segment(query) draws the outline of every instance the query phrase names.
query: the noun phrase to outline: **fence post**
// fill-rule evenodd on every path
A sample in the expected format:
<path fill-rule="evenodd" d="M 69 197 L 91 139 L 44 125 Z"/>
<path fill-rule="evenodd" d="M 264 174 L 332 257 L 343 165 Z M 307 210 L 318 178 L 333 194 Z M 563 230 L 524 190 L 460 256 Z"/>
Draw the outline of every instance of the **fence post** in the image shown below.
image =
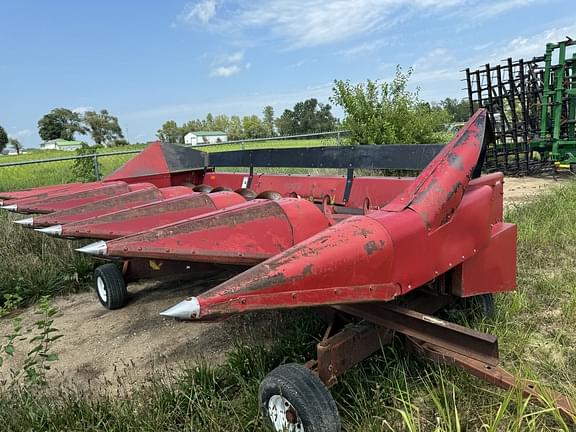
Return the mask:
<path fill-rule="evenodd" d="M 340 131 L 337 131 L 337 145 L 341 145 L 340 136 Z"/>
<path fill-rule="evenodd" d="M 100 180 L 100 176 L 98 160 L 98 155 L 96 154 L 94 154 L 93 159 L 94 172 L 96 180 L 98 181 Z"/>

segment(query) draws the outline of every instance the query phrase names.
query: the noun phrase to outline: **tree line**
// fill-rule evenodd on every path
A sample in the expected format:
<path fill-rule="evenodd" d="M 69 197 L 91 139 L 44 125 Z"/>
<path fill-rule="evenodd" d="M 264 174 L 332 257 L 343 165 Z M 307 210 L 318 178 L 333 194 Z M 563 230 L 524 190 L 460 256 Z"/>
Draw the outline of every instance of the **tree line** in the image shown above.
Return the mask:
<path fill-rule="evenodd" d="M 205 119 L 197 119 L 186 122 L 179 126 L 174 120 L 166 121 L 157 132 L 157 136 L 161 141 L 176 143 L 183 143 L 185 135 L 190 132 L 205 131 L 221 131 L 227 134 L 228 140 L 237 140 L 257 138 L 272 137 L 279 135 L 290 135 L 322 132 L 335 130 L 339 124 L 338 120 L 333 116 L 330 105 L 321 103 L 315 97 L 295 104 L 293 109 L 285 109 L 281 116 L 276 119 L 273 107 L 269 106 L 264 107 L 261 118 L 257 115 L 250 115 L 242 117 L 235 115 L 229 116 L 221 114 L 215 116 L 209 112 Z"/>
<path fill-rule="evenodd" d="M 188 132 L 203 131 L 221 131 L 227 134 L 229 140 L 236 140 L 333 131 L 337 129 L 345 129 L 350 131 L 349 141 L 353 144 L 418 143 L 435 143 L 448 141 L 450 134 L 447 130 L 447 125 L 466 121 L 469 117 L 469 108 L 467 99 L 446 98 L 439 103 L 427 102 L 421 99 L 418 92 L 409 90 L 408 84 L 412 74 L 412 68 L 404 72 L 399 66 L 394 77 L 390 82 L 384 82 L 369 80 L 363 83 L 353 84 L 345 80 L 334 80 L 333 93 L 329 101 L 343 109 L 345 116 L 342 123 L 332 115 L 332 105 L 320 103 L 315 97 L 296 103 L 292 109 L 286 109 L 279 117 L 275 117 L 273 107 L 267 106 L 263 109 L 262 116 L 253 115 L 245 117 L 207 114 L 205 119 L 192 120 L 179 125 L 173 120 L 166 121 L 157 132 L 157 136 L 161 141 L 184 144 L 184 137 Z"/>

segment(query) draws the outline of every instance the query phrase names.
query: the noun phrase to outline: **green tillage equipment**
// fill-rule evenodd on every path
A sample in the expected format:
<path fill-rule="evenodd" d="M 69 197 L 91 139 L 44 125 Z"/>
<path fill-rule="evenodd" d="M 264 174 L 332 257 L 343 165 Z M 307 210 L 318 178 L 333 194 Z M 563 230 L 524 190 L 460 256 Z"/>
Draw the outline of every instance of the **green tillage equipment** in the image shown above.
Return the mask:
<path fill-rule="evenodd" d="M 576 162 L 576 136 L 575 132 L 576 112 L 576 52 L 570 58 L 566 58 L 567 47 L 576 44 L 571 39 L 557 43 L 549 43 L 546 47 L 544 77 L 543 81 L 542 100 L 539 137 L 530 142 L 530 148 L 550 158 L 557 168 L 571 168 Z M 558 54 L 558 63 L 554 65 L 551 63 L 556 50 Z"/>
<path fill-rule="evenodd" d="M 575 45 L 576 41 L 569 38 L 565 41 L 547 44 L 545 55 L 528 60 L 510 58 L 497 65 L 486 64 L 477 70 L 466 69 L 467 91 L 471 114 L 481 107 L 487 108 L 494 128 L 495 141 L 487 148 L 485 166 L 486 171 L 502 171 L 508 174 L 525 175 L 534 174 L 560 168 L 569 168 L 575 171 L 576 163 L 576 56 L 569 53 L 568 47 Z"/>

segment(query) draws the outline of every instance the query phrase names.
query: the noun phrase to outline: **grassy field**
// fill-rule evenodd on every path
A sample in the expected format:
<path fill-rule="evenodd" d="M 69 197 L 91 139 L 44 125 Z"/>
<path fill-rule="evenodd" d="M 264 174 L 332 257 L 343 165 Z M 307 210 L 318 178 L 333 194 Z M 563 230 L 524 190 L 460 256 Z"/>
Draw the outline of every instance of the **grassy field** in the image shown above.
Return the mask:
<path fill-rule="evenodd" d="M 0 191 L 22 189 L 30 187 L 81 181 L 74 173 L 74 161 L 58 161 L 28 165 L 4 167 L 0 166 Z M 201 151 L 212 152 L 264 148 L 284 148 L 329 146 L 338 144 L 335 138 L 321 138 L 323 139 L 283 140 L 212 145 L 199 147 Z M 0 156 L 0 164 L 75 156 L 75 152 L 49 150 L 47 151 L 39 151 L 21 155 L 5 156 Z M 99 158 L 101 174 L 105 176 L 118 168 L 134 155 L 112 155 Z M 98 149 L 98 153 L 108 153 L 143 149 L 146 145 L 132 145 L 127 147 L 104 148 Z"/>
<path fill-rule="evenodd" d="M 43 387 L 24 387 L 0 392 L 0 422 L 3 431 L 135 431 L 261 431 L 265 427 L 258 414 L 256 397 L 259 380 L 279 363 L 304 361 L 310 357 L 322 331 L 322 324 L 306 312 L 287 312 L 266 330 L 278 336 L 273 346 L 262 346 L 256 334 L 242 339 L 223 366 L 205 365 L 182 371 L 173 376 L 155 375 L 147 385 L 123 388 L 120 395 L 86 389 Z M 576 245 L 576 183 L 571 183 L 520 207 L 509 209 L 507 218 L 519 226 L 519 284 L 517 292 L 496 296 L 497 312 L 493 319 L 471 320 L 457 311 L 449 312 L 454 319 L 498 336 L 503 364 L 519 377 L 534 378 L 576 399 L 576 268 L 574 264 Z M 347 373 L 333 391 L 343 420 L 344 430 L 349 432 L 386 431 L 566 431 L 573 430 L 552 407 L 542 408 L 524 402 L 516 392 L 501 391 L 454 368 L 435 366 L 405 353 L 400 342 L 394 344 Z M 56 246 L 55 241 L 38 236 L 30 237 L 16 236 L 4 216 L 0 223 L 2 239 L 0 292 L 9 292 L 11 287 L 21 287 L 21 295 L 31 299 L 39 292 L 57 292 L 80 287 L 90 268 L 90 263 L 73 255 L 69 249 Z M 54 269 L 44 276 L 47 258 Z"/>

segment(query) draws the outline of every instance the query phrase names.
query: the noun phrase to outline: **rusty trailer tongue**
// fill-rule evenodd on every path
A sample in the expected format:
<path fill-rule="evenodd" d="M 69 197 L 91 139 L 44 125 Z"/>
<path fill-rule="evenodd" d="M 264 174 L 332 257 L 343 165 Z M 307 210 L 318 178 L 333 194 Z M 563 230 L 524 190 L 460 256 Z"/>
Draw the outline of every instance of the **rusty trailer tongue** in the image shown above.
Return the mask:
<path fill-rule="evenodd" d="M 340 431 L 338 409 L 328 390 L 343 373 L 400 335 L 407 349 L 432 361 L 460 366 L 475 376 L 504 388 L 519 387 L 532 401 L 545 404 L 552 400 L 555 409 L 574 420 L 574 402 L 550 390 L 539 391 L 535 383 L 519 383 L 500 366 L 497 338 L 443 320 L 434 315 L 445 306 L 473 298 L 488 306 L 494 294 L 512 291 L 516 286 L 516 226 L 503 220 L 503 174 L 481 174 L 487 144 L 493 138 L 486 110 L 480 108 L 446 146 L 422 145 L 348 146 L 341 147 L 255 150 L 207 154 L 190 148 L 154 143 L 102 182 L 4 193 L 5 207 L 19 213 L 44 213 L 18 222 L 45 233 L 66 238 L 88 238 L 98 240 L 77 250 L 111 261 L 97 268 L 94 275 L 96 295 L 104 307 L 115 310 L 130 302 L 126 282 L 141 278 L 157 279 L 178 274 L 188 278 L 210 271 L 230 270 L 233 277 L 192 297 L 183 294 L 182 301 L 160 313 L 165 317 L 200 322 L 253 311 L 292 308 L 313 308 L 321 311 L 329 326 L 324 337 L 317 345 L 316 358 L 303 365 L 291 364 L 278 367 L 262 380 L 259 393 L 260 408 L 275 429 Z M 346 175 L 309 176 L 255 173 L 256 168 L 337 168 Z M 415 178 L 357 177 L 357 169 L 410 170 L 421 173 Z M 222 172 L 218 167 L 247 168 L 246 172 Z"/>

